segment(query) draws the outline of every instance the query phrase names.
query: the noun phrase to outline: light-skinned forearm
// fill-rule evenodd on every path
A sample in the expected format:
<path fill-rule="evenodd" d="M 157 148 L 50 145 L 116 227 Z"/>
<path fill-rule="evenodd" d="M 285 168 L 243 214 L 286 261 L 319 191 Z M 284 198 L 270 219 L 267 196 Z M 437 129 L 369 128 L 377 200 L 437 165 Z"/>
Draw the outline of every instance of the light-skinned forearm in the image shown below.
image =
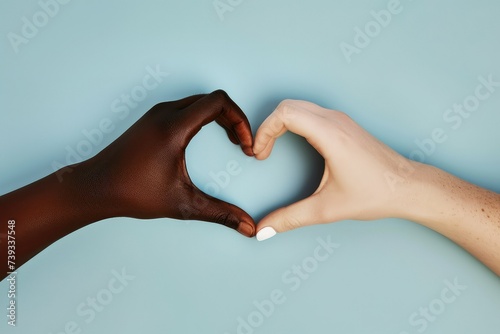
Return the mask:
<path fill-rule="evenodd" d="M 415 173 L 411 176 L 411 180 L 406 188 L 405 203 L 400 203 L 404 211 L 400 213 L 402 217 L 419 223 L 449 238 L 469 252 L 498 275 L 500 275 L 500 195 L 462 180 L 433 166 L 416 163 Z"/>

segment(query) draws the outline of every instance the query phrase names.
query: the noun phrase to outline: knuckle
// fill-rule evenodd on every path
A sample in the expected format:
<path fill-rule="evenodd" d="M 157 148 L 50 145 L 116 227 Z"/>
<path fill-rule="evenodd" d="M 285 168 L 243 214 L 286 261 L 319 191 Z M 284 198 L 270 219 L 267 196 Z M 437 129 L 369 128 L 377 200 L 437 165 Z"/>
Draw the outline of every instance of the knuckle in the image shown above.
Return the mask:
<path fill-rule="evenodd" d="M 340 120 L 341 121 L 345 122 L 349 122 L 353 121 L 351 117 L 347 114 L 345 112 L 339 111 L 335 111 L 336 118 Z"/>
<path fill-rule="evenodd" d="M 292 230 L 301 227 L 301 224 L 299 220 L 294 216 L 286 214 L 284 214 L 283 217 L 282 224 L 286 231 L 287 230 Z"/>
<path fill-rule="evenodd" d="M 238 223 L 230 213 L 226 212 L 219 212 L 214 215 L 214 222 L 218 224 L 223 225 L 230 228 L 237 228 Z"/>
<path fill-rule="evenodd" d="M 286 99 L 279 104 L 277 108 L 278 116 L 285 123 L 296 117 L 297 112 L 297 108 L 295 103 L 294 100 Z"/>
<path fill-rule="evenodd" d="M 286 106 L 293 105 L 295 102 L 295 100 L 291 99 L 285 99 L 279 103 L 281 104 L 279 105 L 284 105 L 282 106 L 288 105 Z"/>
<path fill-rule="evenodd" d="M 149 115 L 161 112 L 161 110 L 163 110 L 165 108 L 166 102 L 161 102 L 154 105 L 154 106 L 150 108 L 146 114 L 150 114 Z"/>
<path fill-rule="evenodd" d="M 212 95 L 217 99 L 221 101 L 225 101 L 229 99 L 229 96 L 226 91 L 225 91 L 221 89 L 218 89 L 214 91 L 210 94 Z"/>

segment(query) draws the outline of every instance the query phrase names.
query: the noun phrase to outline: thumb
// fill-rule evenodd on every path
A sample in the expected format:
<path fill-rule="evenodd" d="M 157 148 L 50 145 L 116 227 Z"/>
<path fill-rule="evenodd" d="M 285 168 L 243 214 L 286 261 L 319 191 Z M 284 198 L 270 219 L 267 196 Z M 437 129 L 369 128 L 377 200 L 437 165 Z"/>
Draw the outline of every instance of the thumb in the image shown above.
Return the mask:
<path fill-rule="evenodd" d="M 215 198 L 204 193 L 200 190 L 193 186 L 188 193 L 188 200 L 183 202 L 179 208 L 180 214 L 179 219 L 188 220 L 200 220 L 220 224 L 236 230 L 240 233 L 248 237 L 253 237 L 255 234 L 255 224 L 250 215 L 240 208 L 234 205 Z"/>
<path fill-rule="evenodd" d="M 270 238 L 279 233 L 310 225 L 326 223 L 325 215 L 323 213 L 325 210 L 321 196 L 321 192 L 314 194 L 307 198 L 286 207 L 281 208 L 269 214 L 260 221 L 257 226 L 257 240 L 262 241 Z"/>

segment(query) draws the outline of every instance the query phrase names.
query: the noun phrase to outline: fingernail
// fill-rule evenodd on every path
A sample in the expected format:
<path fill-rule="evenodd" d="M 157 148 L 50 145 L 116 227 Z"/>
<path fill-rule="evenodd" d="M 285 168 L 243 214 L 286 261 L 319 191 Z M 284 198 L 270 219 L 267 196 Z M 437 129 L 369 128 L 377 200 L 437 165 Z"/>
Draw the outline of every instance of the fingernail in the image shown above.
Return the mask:
<path fill-rule="evenodd" d="M 256 236 L 256 237 L 258 241 L 262 241 L 270 238 L 276 235 L 276 231 L 271 227 L 265 227 L 259 231 Z"/>
<path fill-rule="evenodd" d="M 242 234 L 248 237 L 251 237 L 255 234 L 254 233 L 255 230 L 253 225 L 247 222 L 243 222 L 242 220 L 238 226 L 237 230 Z"/>
<path fill-rule="evenodd" d="M 244 153 L 248 156 L 253 156 L 255 155 L 253 151 L 252 147 L 247 146 L 243 148 Z"/>

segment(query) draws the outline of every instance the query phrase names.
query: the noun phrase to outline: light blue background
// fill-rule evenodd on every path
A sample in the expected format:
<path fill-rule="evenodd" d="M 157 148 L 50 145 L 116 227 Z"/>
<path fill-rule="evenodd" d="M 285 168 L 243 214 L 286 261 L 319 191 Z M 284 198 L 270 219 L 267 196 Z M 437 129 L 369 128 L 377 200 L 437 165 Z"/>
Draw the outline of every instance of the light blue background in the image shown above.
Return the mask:
<path fill-rule="evenodd" d="M 337 1 L 245 0 L 220 20 L 210 0 L 174 1 L 71 1 L 16 54 L 6 35 L 21 32 L 23 15 L 31 18 L 40 8 L 37 1 L 4 0 L 0 5 L 0 162 L 0 193 L 6 193 L 51 173 L 53 161 L 65 162 L 66 146 L 74 148 L 83 139 L 82 130 L 95 128 L 103 118 L 111 118 L 116 127 L 94 150 L 93 155 L 112 141 L 156 103 L 223 87 L 247 114 L 254 130 L 283 98 L 298 98 L 345 111 L 369 131 L 407 157 L 416 147 L 414 140 L 429 137 L 433 128 L 442 127 L 449 137 L 426 161 L 491 190 L 500 191 L 500 91 L 495 92 L 455 131 L 441 118 L 445 110 L 474 92 L 479 76 L 500 78 L 500 2 L 492 0 L 466 1 L 401 0 L 403 10 L 348 64 L 339 47 L 341 42 L 353 43 L 354 29 L 371 21 L 370 11 L 387 8 L 388 0 Z M 112 219 L 89 226 L 53 244 L 18 271 L 18 328 L 6 325 L 7 283 L 0 283 L 1 333 L 61 333 L 66 323 L 75 320 L 83 333 L 237 333 L 237 317 L 248 317 L 255 309 L 253 302 L 267 298 L 274 289 L 282 290 L 286 298 L 254 333 L 416 333 L 423 327 L 410 325 L 409 316 L 439 297 L 445 281 L 456 279 L 468 288 L 425 329 L 425 333 L 498 333 L 500 326 L 500 279 L 450 240 L 414 223 L 394 219 L 375 222 L 344 222 L 295 230 L 262 243 L 213 224 L 159 220 Z M 222 171 L 230 159 L 238 162 L 244 170 L 215 195 L 239 205 L 258 219 L 275 208 L 308 195 L 319 182 L 323 162 L 304 140 L 290 134 L 280 138 L 269 161 L 249 161 L 215 124 L 207 126 L 190 144 L 187 156 L 190 174 L 200 188 L 212 181 L 208 173 Z M 170 74 L 124 121 L 111 111 L 111 102 L 142 82 L 147 66 L 157 66 Z M 318 238 L 328 236 L 341 245 L 295 292 L 281 278 L 285 272 L 314 253 Z M 123 268 L 136 278 L 89 323 L 75 311 L 78 305 L 106 288 L 113 271 Z"/>

